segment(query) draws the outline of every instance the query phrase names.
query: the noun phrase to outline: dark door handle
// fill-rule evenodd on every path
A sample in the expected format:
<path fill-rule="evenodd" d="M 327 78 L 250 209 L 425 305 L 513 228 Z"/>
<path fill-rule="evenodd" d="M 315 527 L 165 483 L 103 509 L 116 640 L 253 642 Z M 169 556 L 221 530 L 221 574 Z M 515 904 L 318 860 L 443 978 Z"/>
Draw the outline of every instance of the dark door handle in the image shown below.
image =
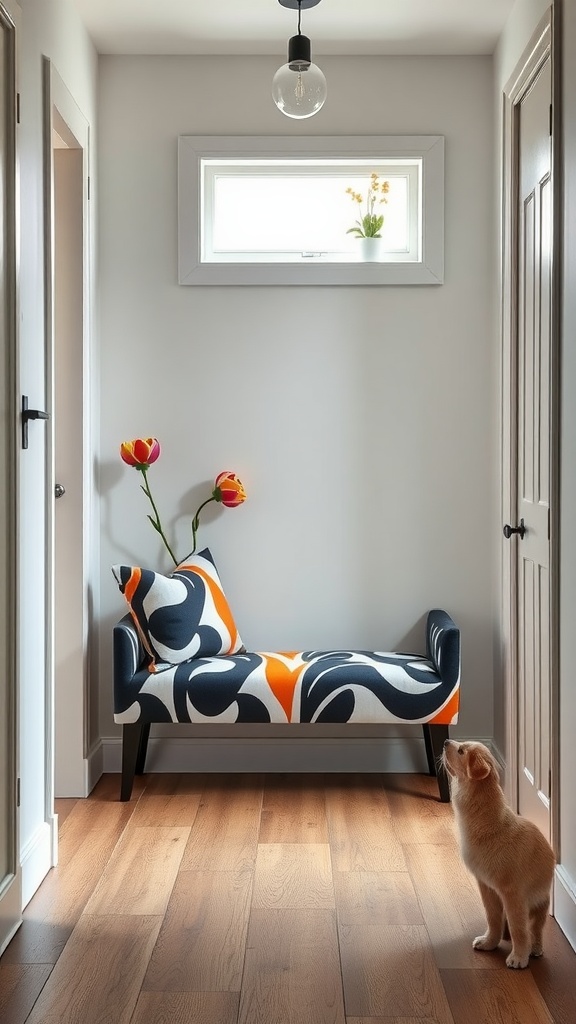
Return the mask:
<path fill-rule="evenodd" d="M 524 523 L 524 519 L 522 518 L 518 526 L 513 527 L 508 524 L 504 524 L 503 533 L 506 539 L 510 539 L 513 534 L 518 534 L 522 540 L 526 532 L 526 528 Z"/>
<path fill-rule="evenodd" d="M 28 395 L 22 395 L 21 406 L 21 421 L 22 443 L 22 449 L 28 449 L 28 424 L 30 420 L 48 420 L 50 417 L 50 413 L 36 409 L 29 409 L 28 404 Z"/>

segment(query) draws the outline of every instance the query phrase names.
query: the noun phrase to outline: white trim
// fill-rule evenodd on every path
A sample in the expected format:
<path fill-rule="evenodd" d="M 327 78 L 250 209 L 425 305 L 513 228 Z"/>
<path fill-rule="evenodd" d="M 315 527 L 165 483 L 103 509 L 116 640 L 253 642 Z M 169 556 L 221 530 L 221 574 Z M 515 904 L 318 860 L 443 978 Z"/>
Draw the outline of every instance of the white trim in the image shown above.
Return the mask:
<path fill-rule="evenodd" d="M 90 793 L 104 772 L 104 749 L 102 740 L 98 740 L 92 747 L 88 754 L 86 762 L 86 780 L 87 792 Z"/>
<path fill-rule="evenodd" d="M 57 761 L 55 741 L 61 717 L 55 702 L 55 622 L 54 609 L 55 551 L 54 511 L 55 459 L 54 415 L 47 428 L 46 460 L 47 501 L 46 506 L 46 531 L 47 543 L 46 568 L 46 816 L 53 812 L 53 797 L 88 796 L 86 751 L 87 742 L 88 672 L 88 592 L 91 476 L 90 441 L 90 395 L 88 385 L 88 370 L 90 362 L 90 252 L 88 191 L 90 127 L 74 98 L 49 58 L 44 57 L 43 62 L 45 225 L 45 327 L 47 408 L 54 414 L 55 405 L 55 357 L 56 351 L 54 317 L 54 159 L 52 137 L 55 121 L 59 132 L 71 148 L 81 151 L 82 167 L 83 278 L 82 285 L 82 422 L 79 426 L 82 458 L 82 492 L 80 510 L 82 525 L 82 589 L 83 597 L 81 635 L 78 639 L 82 647 L 82 680 L 75 679 L 72 692 L 61 694 L 60 707 L 66 705 L 74 718 L 75 729 L 67 732 L 72 738 L 67 749 Z"/>
<path fill-rule="evenodd" d="M 48 872 L 55 864 L 54 852 L 56 848 L 57 816 L 53 815 L 49 822 L 43 822 L 36 830 L 22 849 L 21 854 L 22 884 L 22 908 L 24 909 L 46 876 Z"/>
<path fill-rule="evenodd" d="M 10 943 L 12 939 L 16 934 L 21 926 L 21 920 L 19 919 L 10 929 L 5 935 L 3 934 L 2 942 L 0 944 L 0 957 Z"/>
<path fill-rule="evenodd" d="M 21 24 L 20 7 L 10 0 L 0 2 L 1 32 L 4 37 L 2 71 L 7 94 L 5 113 L 5 152 L 3 156 L 3 194 L 9 201 L 3 224 L 1 287 L 4 303 L 0 360 L 2 364 L 2 424 L 5 435 L 0 456 L 3 496 L 2 580 L 3 594 L 1 604 L 3 644 L 1 670 L 3 674 L 2 725 L 2 745 L 6 744 L 1 802 L 3 806 L 2 855 L 7 860 L 0 876 L 0 953 L 21 923 L 20 814 L 16 798 L 17 779 L 21 770 L 20 730 L 21 714 L 20 658 L 21 626 L 19 605 L 21 598 L 19 553 L 20 547 L 20 464 L 19 410 L 16 403 L 19 374 L 19 336 L 20 302 L 18 273 L 19 201 L 20 187 L 18 125 L 16 121 L 16 98 L 19 86 L 19 47 Z"/>
<path fill-rule="evenodd" d="M 569 875 L 561 864 L 556 867 L 554 882 L 554 915 L 555 919 L 572 946 L 576 951 L 576 883 Z"/>
<path fill-rule="evenodd" d="M 184 285 L 418 285 L 443 284 L 444 269 L 444 136 L 282 136 L 180 136 L 178 142 L 178 260 L 179 284 Z M 421 197 L 422 251 L 418 262 L 329 263 L 304 266 L 292 263 L 207 263 L 202 261 L 202 162 L 208 160 L 224 160 L 232 157 L 277 160 L 334 160 L 340 164 L 346 159 L 354 160 L 371 159 L 379 163 L 391 160 L 416 158 L 422 161 Z"/>

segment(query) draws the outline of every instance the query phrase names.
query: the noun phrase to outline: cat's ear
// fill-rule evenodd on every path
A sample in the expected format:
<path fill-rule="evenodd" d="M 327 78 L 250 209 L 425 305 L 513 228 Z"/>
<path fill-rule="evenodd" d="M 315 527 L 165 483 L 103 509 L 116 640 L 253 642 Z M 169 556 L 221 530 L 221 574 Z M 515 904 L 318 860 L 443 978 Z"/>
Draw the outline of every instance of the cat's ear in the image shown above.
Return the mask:
<path fill-rule="evenodd" d="M 473 749 L 468 752 L 467 770 L 467 774 L 470 779 L 477 780 L 481 780 L 487 777 L 492 769 L 490 761 L 479 750 Z"/>

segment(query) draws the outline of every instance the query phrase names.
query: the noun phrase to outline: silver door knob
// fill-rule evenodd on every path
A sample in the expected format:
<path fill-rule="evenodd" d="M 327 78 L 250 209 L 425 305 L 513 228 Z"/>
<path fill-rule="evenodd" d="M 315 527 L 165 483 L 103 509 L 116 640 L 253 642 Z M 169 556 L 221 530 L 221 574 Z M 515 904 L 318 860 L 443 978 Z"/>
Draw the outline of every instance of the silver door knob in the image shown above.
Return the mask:
<path fill-rule="evenodd" d="M 54 488 L 54 494 L 56 499 L 61 498 L 65 493 L 65 488 L 61 483 L 57 483 Z"/>

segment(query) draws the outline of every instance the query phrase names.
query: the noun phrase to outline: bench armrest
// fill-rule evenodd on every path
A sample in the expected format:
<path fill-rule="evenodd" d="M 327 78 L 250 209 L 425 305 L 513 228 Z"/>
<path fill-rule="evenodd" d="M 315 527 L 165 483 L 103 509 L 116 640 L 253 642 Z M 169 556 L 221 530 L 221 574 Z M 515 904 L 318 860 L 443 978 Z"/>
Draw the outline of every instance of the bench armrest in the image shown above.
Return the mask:
<path fill-rule="evenodd" d="M 426 647 L 428 660 L 432 661 L 438 673 L 444 681 L 453 687 L 459 683 L 461 658 L 460 645 L 460 631 L 450 616 L 444 611 L 440 609 L 433 609 L 428 613 L 426 631 Z"/>

